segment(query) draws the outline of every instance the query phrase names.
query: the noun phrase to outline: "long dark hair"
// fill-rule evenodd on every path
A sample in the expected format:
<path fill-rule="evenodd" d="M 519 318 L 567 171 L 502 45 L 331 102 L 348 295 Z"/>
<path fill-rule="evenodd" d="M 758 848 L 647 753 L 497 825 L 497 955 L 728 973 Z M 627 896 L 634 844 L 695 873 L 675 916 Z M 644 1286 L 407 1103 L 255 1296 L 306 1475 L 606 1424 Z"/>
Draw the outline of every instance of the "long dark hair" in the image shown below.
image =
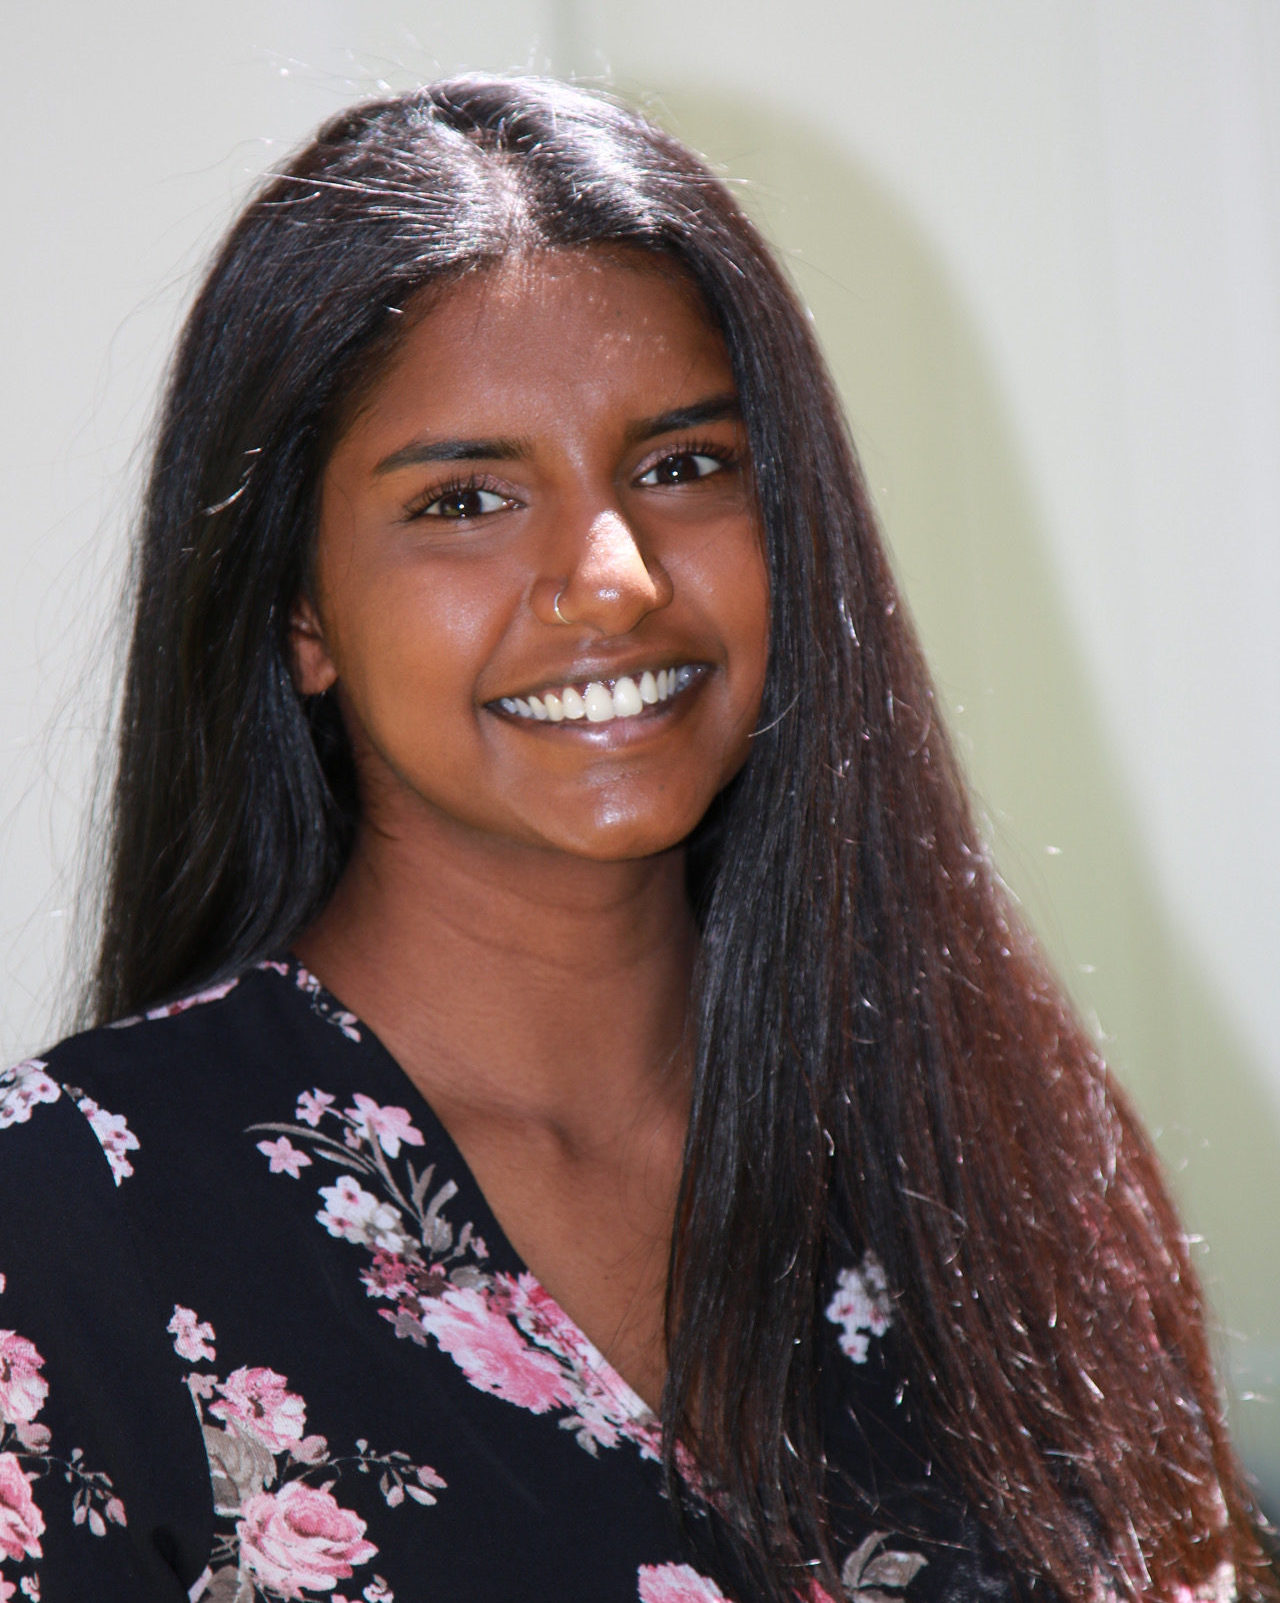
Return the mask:
<path fill-rule="evenodd" d="M 1086 1595 L 1099 1572 L 1125 1596 L 1164 1596 L 1235 1564 L 1243 1593 L 1265 1590 L 1261 1555 L 1221 1417 L 1188 1250 L 1143 1134 L 1009 908 L 978 837 L 910 626 L 899 603 L 839 407 L 802 310 L 759 236 L 724 187 L 676 141 L 609 100 L 543 81 L 462 79 L 340 115 L 255 197 L 225 242 L 185 327 L 162 418 L 139 548 L 136 625 L 124 694 L 101 953 L 88 1011 L 101 1022 L 240 969 L 288 943 L 324 905 L 347 858 L 356 816 L 350 752 L 328 703 L 302 704 L 287 668 L 287 614 L 306 583 L 319 475 L 336 429 L 397 335 L 407 298 L 516 250 L 622 242 L 669 258 L 696 284 L 727 342 L 746 422 L 772 581 L 771 665 L 753 755 L 693 843 L 690 884 L 701 924 L 699 1053 L 668 1293 L 669 1372 L 663 1404 L 670 1485 L 679 1488 L 676 1443 L 691 1451 L 742 1554 L 773 1597 L 793 1596 L 813 1561 L 834 1586 L 824 1513 L 815 1325 L 833 1209 L 850 1239 L 872 1247 L 885 1268 L 934 1441 L 987 1523 L 1019 1561 L 1069 1595 Z"/>

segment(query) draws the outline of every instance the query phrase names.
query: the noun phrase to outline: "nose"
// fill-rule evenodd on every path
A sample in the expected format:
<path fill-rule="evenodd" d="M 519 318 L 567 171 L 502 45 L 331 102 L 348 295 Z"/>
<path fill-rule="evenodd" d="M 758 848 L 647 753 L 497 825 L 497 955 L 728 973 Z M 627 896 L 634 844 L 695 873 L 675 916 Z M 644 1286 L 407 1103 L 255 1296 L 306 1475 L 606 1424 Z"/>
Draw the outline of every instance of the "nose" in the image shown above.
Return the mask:
<path fill-rule="evenodd" d="M 607 636 L 624 635 L 636 627 L 645 616 L 670 604 L 673 592 L 672 582 L 664 567 L 651 552 L 647 556 L 628 520 L 618 508 L 600 508 L 588 521 L 569 572 L 542 597 L 539 611 L 547 622 L 576 625 Z"/>

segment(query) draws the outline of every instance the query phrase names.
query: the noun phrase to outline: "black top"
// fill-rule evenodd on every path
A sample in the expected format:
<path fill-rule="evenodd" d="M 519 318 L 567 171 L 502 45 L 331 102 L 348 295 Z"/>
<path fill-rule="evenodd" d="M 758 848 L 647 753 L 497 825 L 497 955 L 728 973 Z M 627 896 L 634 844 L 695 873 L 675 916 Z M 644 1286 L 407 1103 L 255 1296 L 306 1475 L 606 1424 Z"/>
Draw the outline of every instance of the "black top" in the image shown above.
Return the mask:
<path fill-rule="evenodd" d="M 716 1514 L 704 1506 L 680 1524 L 662 1490 L 657 1420 L 529 1273 L 507 1242 L 451 1138 L 375 1036 L 294 961 L 269 962 L 206 994 L 70 1040 L 0 1078 L 0 1600 L 52 1603 L 225 1603 L 296 1598 L 331 1603 L 496 1603 L 553 1598 L 563 1603 L 751 1603 L 751 1586 L 717 1559 Z M 1027 1593 L 929 1460 L 895 1361 L 891 1301 L 871 1255 L 838 1269 L 824 1302 L 824 1425 L 845 1594 L 854 1603 L 1019 1598 Z"/>

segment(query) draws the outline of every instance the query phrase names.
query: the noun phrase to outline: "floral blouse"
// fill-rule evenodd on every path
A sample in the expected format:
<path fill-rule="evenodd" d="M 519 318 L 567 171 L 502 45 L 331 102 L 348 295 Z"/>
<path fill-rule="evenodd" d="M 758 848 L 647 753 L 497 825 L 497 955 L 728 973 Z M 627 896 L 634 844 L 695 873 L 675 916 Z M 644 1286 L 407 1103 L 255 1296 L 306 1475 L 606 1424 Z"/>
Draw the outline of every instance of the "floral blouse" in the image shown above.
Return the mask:
<path fill-rule="evenodd" d="M 727 1568 L 711 1507 L 680 1521 L 663 1493 L 658 1421 L 516 1257 L 445 1129 L 374 1035 L 295 961 L 277 961 L 187 1000 L 70 1040 L 0 1077 L 0 1603 L 257 1603 L 504 1603 L 555 1598 L 563 1603 L 752 1603 L 750 1583 Z M 879 1266 L 869 1254 L 840 1268 L 825 1297 L 824 1418 L 844 1600 L 813 1584 L 805 1603 L 914 1603 L 1043 1595 L 1013 1574 L 929 1458 L 894 1353 L 893 1310 Z"/>

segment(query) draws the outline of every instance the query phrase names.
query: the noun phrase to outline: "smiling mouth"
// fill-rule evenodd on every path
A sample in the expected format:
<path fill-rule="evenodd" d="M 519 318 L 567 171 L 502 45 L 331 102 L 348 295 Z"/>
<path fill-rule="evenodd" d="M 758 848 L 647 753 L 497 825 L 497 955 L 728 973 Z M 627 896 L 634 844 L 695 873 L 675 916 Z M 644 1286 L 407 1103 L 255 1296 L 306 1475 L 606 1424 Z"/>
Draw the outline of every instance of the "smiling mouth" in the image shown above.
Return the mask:
<path fill-rule="evenodd" d="M 505 697 L 492 704 L 511 717 L 543 722 L 581 722 L 600 724 L 639 717 L 668 702 L 703 676 L 706 670 L 702 664 L 686 664 L 653 672 L 648 670 L 637 677 L 626 675 L 613 679 L 597 679 L 580 685 L 568 684 L 525 697 Z"/>

